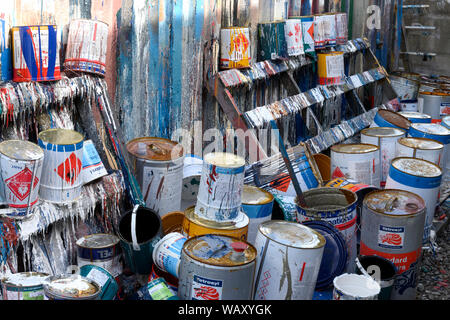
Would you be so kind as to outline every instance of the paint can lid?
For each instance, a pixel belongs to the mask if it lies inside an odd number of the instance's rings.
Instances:
[[[36,160],[40,159],[44,157],[44,151],[38,145],[28,141],[20,140],[7,140],[0,143],[0,153],[10,158],[17,160]]]
[[[450,129],[450,116],[444,116],[446,117],[442,118],[442,125],[449,129]]]
[[[395,112],[389,110],[383,109],[379,110],[378,111],[378,115],[388,122],[392,124],[397,127],[407,130],[408,130],[411,125],[411,123],[408,119],[401,115]]]
[[[244,185],[242,195],[242,204],[249,205],[261,205],[266,204],[272,202],[274,198],[272,194],[269,192],[260,188],[248,185]]]
[[[235,155],[231,153],[216,152],[205,154],[204,161],[212,165],[218,166],[219,167],[232,168],[236,168],[240,167],[245,166],[245,159],[239,156]]]
[[[377,137],[396,137],[407,134],[406,133],[406,131],[402,129],[398,128],[388,127],[374,127],[370,128],[367,128],[361,131],[362,136],[363,135]]]
[[[16,273],[8,275],[2,278],[2,283],[5,284],[15,286],[22,286],[27,287],[38,286],[42,286],[45,280],[49,275],[45,273],[33,272],[19,272],[21,273]]]
[[[379,150],[379,147],[375,145],[369,144],[340,144],[330,147],[333,152],[343,153],[354,154],[358,154],[374,152]]]
[[[47,279],[44,284],[44,288],[45,292],[53,296],[62,298],[75,299],[95,299],[99,295],[100,291],[99,285],[95,282],[85,277],[78,275],[60,275],[56,276],[52,276]]]
[[[112,234],[104,234],[100,233],[102,234],[93,234],[85,236],[81,238],[76,241],[77,246],[85,248],[99,249],[102,248],[108,248],[118,244],[121,240],[116,236]]]
[[[393,189],[386,189],[384,190],[379,190],[369,193],[364,199],[364,205],[371,210],[387,215],[394,216],[416,215],[422,212],[426,209],[424,200],[418,195],[409,191]]]
[[[319,232],[326,240],[326,244],[324,250],[318,275],[316,285],[316,290],[325,289],[331,285],[335,277],[341,275],[344,271],[346,266],[348,255],[346,244],[341,232],[331,224],[325,221],[306,221],[301,223]]]
[[[229,236],[213,234],[205,234],[207,235],[202,235],[191,238],[186,241],[183,247],[183,251],[192,258],[201,262],[212,265],[226,267],[230,267],[244,265],[250,263],[256,259],[257,252],[255,247],[249,243]],[[235,259],[236,255],[235,247],[239,247],[245,244],[246,246],[239,256],[239,259]]]
[[[182,145],[174,141],[168,139],[156,137],[140,137],[142,138],[137,138],[130,141],[125,145],[129,153],[138,158],[142,159],[158,161],[167,161],[174,160],[178,159],[183,156],[184,151]]]
[[[435,123],[413,123],[411,127],[419,131],[435,135],[439,135],[448,136],[450,135],[450,129],[447,128],[439,124]]]
[[[411,119],[431,119],[431,117],[430,115],[418,112],[410,111],[398,111],[400,112],[396,112],[406,118]]]
[[[80,133],[76,131],[68,129],[56,128],[58,129],[50,129],[43,131],[38,134],[39,139],[44,142],[49,143],[56,145],[71,145],[80,143],[84,140],[84,136]]]
[[[425,150],[436,150],[443,149],[444,145],[438,141],[431,139],[425,138],[407,137],[403,137],[398,140],[398,143],[405,146],[416,149]]]
[[[430,178],[434,178],[438,177],[442,175],[442,171],[440,167],[431,162],[425,160],[405,157],[396,158],[391,161],[391,166],[400,171],[414,176],[425,177]]]

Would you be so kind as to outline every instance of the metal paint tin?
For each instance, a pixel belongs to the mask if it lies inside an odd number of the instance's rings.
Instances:
[[[148,282],[158,278],[163,278],[166,282],[170,290],[175,294],[177,294],[178,290],[178,286],[179,280],[175,277],[168,273],[163,271],[154,264],[153,263],[151,272],[148,279]]]
[[[398,139],[406,136],[406,131],[402,129],[395,128],[389,127],[376,127],[372,128],[368,128],[361,131],[361,143],[376,145],[380,148],[381,177],[380,187],[384,188],[390,166],[391,161],[395,156],[396,143]]]
[[[370,127],[392,127],[402,129],[408,131],[411,125],[411,121],[404,117],[398,113],[388,110],[380,109],[375,116],[374,120]]]
[[[224,235],[212,235],[208,234],[192,238],[185,242],[181,255],[181,259],[179,283],[178,296],[184,300],[251,300],[252,296],[257,251],[253,245]]]
[[[365,184],[379,186],[381,181],[380,149],[378,146],[369,144],[339,144],[331,147],[331,177],[332,179],[345,177],[359,182]]]
[[[344,13],[337,13],[335,14],[336,22],[336,44],[339,45],[346,45],[348,41],[348,20],[347,13],[343,12]]]
[[[85,236],[76,241],[78,255],[77,256],[77,264],[80,268],[86,265],[94,265],[105,269],[115,277],[119,276],[122,272],[122,266],[120,260],[122,253],[120,245],[120,240],[117,236],[110,234],[99,233]]]
[[[354,270],[354,260],[357,254],[357,213],[356,209],[357,205],[357,195],[353,192],[349,190],[341,188],[317,188],[304,192],[303,194],[307,207],[301,206],[296,200],[297,210],[297,221],[301,223],[305,221],[311,221],[322,220],[330,223],[338,229],[342,234],[346,242],[349,261],[348,259],[345,270]]]
[[[401,111],[410,112],[418,112],[418,100],[414,99],[415,100],[401,100],[400,103],[400,109]]]
[[[80,275],[97,283],[100,288],[100,292],[99,299],[102,300],[114,300],[117,294],[119,288],[118,284],[111,273],[110,273],[105,269],[95,265],[83,265],[80,270]]]
[[[4,191],[5,201],[10,207],[16,210],[7,216],[13,217],[24,217],[29,215],[31,209],[38,203],[39,197],[39,189],[41,180],[41,176],[44,160],[44,151],[37,145],[28,141],[16,140],[8,140],[0,143],[0,151],[1,179],[4,186]]]
[[[183,221],[183,229],[182,234],[189,238],[196,236],[207,234],[219,234],[228,236],[243,240],[247,240],[250,220],[246,214],[241,211],[233,221],[229,222],[221,222],[206,220],[198,216],[195,212],[194,206],[193,206],[185,210],[185,217]]]
[[[128,266],[133,273],[142,274],[148,274],[151,272],[151,268],[153,261],[152,256],[155,244],[163,237],[161,218],[155,211],[145,207],[139,207],[135,206],[134,209],[127,212],[121,217],[119,224],[119,233],[120,243],[124,254],[125,260]]]
[[[437,203],[438,196],[442,178],[442,171],[440,167],[431,162],[425,160],[410,158],[403,158],[399,157],[392,160],[391,166],[386,184],[386,189],[399,189],[409,191],[414,193],[421,197],[425,202],[427,210],[425,224],[425,228],[423,234],[423,243],[427,244],[430,236],[430,232]]]
[[[397,113],[408,119],[411,123],[431,123],[431,116],[421,113],[417,112],[405,111],[399,111]]]
[[[221,29],[221,37],[220,41],[221,45],[220,56],[220,67],[225,69],[240,68],[248,68],[252,60],[250,46],[251,45],[250,41],[249,28],[230,27]]]
[[[302,24],[302,32],[304,47],[304,52],[307,53],[315,53],[314,31],[314,17],[312,16],[303,16],[301,17],[300,17]]]
[[[66,51],[65,55],[64,68],[68,70],[80,72],[87,72],[105,76],[106,68],[107,42],[108,38],[108,25],[102,21],[82,19],[70,20],[70,23]]]
[[[184,162],[183,147],[178,143],[168,139],[153,137],[143,137],[131,140],[126,145],[128,152],[132,157],[135,175],[142,192],[147,207],[155,211],[162,217],[166,214],[173,211],[179,211],[181,206],[181,200],[183,169],[183,160]]]
[[[166,235],[173,232],[181,232],[182,230],[182,226],[184,218],[184,212],[180,211],[175,211],[167,214],[161,218],[162,223],[163,233]]]
[[[40,81],[53,81],[61,79],[59,55],[59,45],[57,37],[57,25],[40,25],[38,26],[23,26],[11,28],[12,50],[13,81],[17,82]]]
[[[422,92],[419,94],[418,101],[419,105],[418,107],[419,111],[424,113],[430,115],[433,120],[438,120],[445,116],[450,115],[450,94],[442,92],[432,91],[434,92]]]
[[[56,276],[50,276],[44,284],[44,289],[47,300],[99,300],[101,292],[101,289],[95,281],[79,275],[60,275]]]
[[[329,53],[318,53],[318,69],[319,85],[339,85],[345,83],[344,60],[344,52],[331,52]]]
[[[326,44],[328,47],[332,47],[336,46],[337,42],[337,29],[336,22],[337,24],[336,15],[333,13],[326,13],[325,16],[325,29],[324,27],[325,33]]]
[[[242,188],[243,190],[245,171],[245,161],[242,157],[229,153],[216,152],[205,155],[199,189],[197,203],[195,207],[195,213],[203,219],[220,222],[231,222],[237,218],[241,210]]]
[[[418,98],[419,82],[414,79],[408,78],[403,76],[389,75],[389,77],[392,86],[395,92],[397,93],[399,100],[414,100]]]
[[[108,173],[105,168],[101,159],[92,141],[93,140],[86,140],[83,144],[82,173],[81,171],[82,179],[83,183],[86,184],[107,175]]]
[[[45,295],[44,292],[43,284],[45,280],[48,276],[48,274],[35,272],[22,272],[18,273],[12,274],[6,276],[1,279],[2,296],[2,300],[44,300]]]
[[[324,29],[330,26],[328,26],[328,22],[326,16],[327,15],[314,15],[314,45],[316,50],[319,49],[325,48],[327,44],[327,39],[326,35],[328,31]]]
[[[441,162],[443,155],[444,145],[438,141],[430,139],[424,138],[415,138],[409,137],[407,138],[401,138],[397,141],[396,146],[396,157],[408,157],[426,160],[431,162],[441,167]]]
[[[273,220],[261,224],[258,229],[255,245],[258,252],[256,271],[254,300],[311,300],[314,292],[325,245],[326,240],[320,233],[306,226],[293,222]]]
[[[274,200],[274,198],[272,194],[260,188],[248,185],[244,185],[242,197],[242,211],[247,215],[250,220],[249,224],[247,241],[252,244],[254,244],[259,225],[267,220],[271,220]]]
[[[302,31],[302,24],[300,19],[289,19],[285,21],[285,35],[287,50],[289,56],[296,56],[304,54],[303,40]]]
[[[426,202],[417,194],[403,189],[401,185],[398,190],[389,189],[372,192],[365,197],[363,208],[360,255],[378,255],[394,263],[397,268],[397,274],[390,299],[415,299],[419,259],[422,246],[422,237],[424,229],[426,213]],[[387,188],[391,188],[390,184]]]
[[[333,281],[334,288],[333,293],[333,300],[376,300],[381,289],[380,285],[370,277],[362,275],[345,273],[335,278]]]
[[[81,175],[82,169],[83,147],[84,136],[76,131],[65,129],[50,129],[39,133],[38,138],[38,144],[44,151],[44,159],[39,196],[46,201],[58,203],[74,201],[81,195],[82,179]]]
[[[176,277],[180,276],[179,275],[179,270],[181,251],[184,243],[186,242],[187,238],[180,233],[176,232],[168,234],[161,239],[155,246],[153,252],[153,262],[162,270]]]
[[[285,59],[289,57],[287,39],[286,24],[283,20],[279,22],[263,23],[258,23],[258,57],[259,61],[268,60]]]

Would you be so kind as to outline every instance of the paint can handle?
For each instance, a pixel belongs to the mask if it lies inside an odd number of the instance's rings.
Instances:
[[[139,205],[135,205],[132,213],[131,222],[131,233],[133,249],[136,251],[140,251],[140,247],[137,241],[136,228],[136,213],[139,207]]]

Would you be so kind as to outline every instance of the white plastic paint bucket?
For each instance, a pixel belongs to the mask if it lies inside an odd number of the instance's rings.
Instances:
[[[351,274],[345,273],[335,278],[333,281],[334,288],[333,293],[333,300],[376,300],[381,289],[380,285],[376,281],[369,277],[363,275]]]
[[[396,148],[395,157],[408,157],[426,160],[431,162],[441,167],[442,163],[444,145],[436,140],[429,139],[425,138],[404,137],[397,140],[396,144]]]
[[[156,244],[152,254],[153,256],[153,261],[159,269],[172,275],[178,279],[179,273],[179,268],[180,264],[181,252],[184,243],[186,242],[187,238],[180,233],[176,232],[172,232],[163,237],[160,241]]]

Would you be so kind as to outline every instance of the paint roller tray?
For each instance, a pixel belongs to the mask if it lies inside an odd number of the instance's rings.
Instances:
[[[316,284],[316,290],[322,290],[328,288],[332,283],[334,278],[340,275],[344,272],[346,265],[348,256],[346,244],[341,232],[328,222],[322,221],[306,221],[301,223],[317,231],[325,237],[326,241],[321,264]]]

